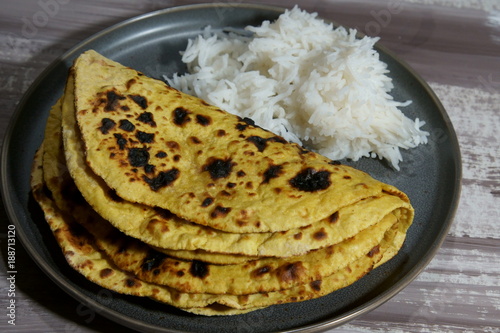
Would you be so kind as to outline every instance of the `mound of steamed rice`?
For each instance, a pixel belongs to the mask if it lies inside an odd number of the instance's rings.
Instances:
[[[194,40],[189,40],[187,48],[182,54],[182,61],[187,64],[188,73],[183,75],[174,74],[172,78],[165,78],[170,85],[186,93],[199,97],[220,108],[243,117],[252,118],[258,125],[284,137],[288,141],[299,143],[334,160],[348,159],[357,160],[362,157],[385,158],[398,170],[402,157],[399,148],[408,149],[427,142],[428,133],[420,129],[424,122],[407,118],[399,109],[411,102],[396,102],[389,94],[393,86],[386,64],[380,61],[374,46],[378,38],[365,37],[357,39],[355,30],[347,30],[342,27],[335,28],[319,19],[315,13],[308,13],[296,7],[286,11],[274,22],[265,21],[260,27],[247,26],[248,35],[230,33],[212,33],[209,27]]]

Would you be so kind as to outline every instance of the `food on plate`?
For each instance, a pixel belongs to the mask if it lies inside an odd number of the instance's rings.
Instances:
[[[89,280],[105,288],[128,295],[148,297],[160,302],[178,307],[186,311],[204,315],[230,315],[241,314],[275,304],[280,304],[319,297],[354,282],[361,276],[370,271],[375,263],[380,260],[391,239],[403,231],[394,228],[381,243],[380,251],[361,258],[323,280],[294,287],[284,291],[265,293],[259,293],[242,296],[183,293],[171,288],[144,282],[128,272],[119,269],[97,246],[96,239],[86,228],[95,223],[101,223],[97,220],[88,220],[83,228],[81,223],[74,222],[73,212],[66,210],[76,206],[71,196],[66,205],[60,201],[58,205],[48,189],[44,179],[44,169],[42,159],[44,151],[42,146],[35,156],[31,182],[33,194],[45,213],[47,221],[69,264]],[[67,200],[68,197],[62,196],[58,199]]]
[[[83,145],[86,162],[95,174],[116,192],[117,196],[128,201],[165,209],[178,216],[197,224],[232,233],[276,232],[304,227],[321,220],[328,219],[340,209],[368,197],[389,193],[407,201],[406,196],[394,187],[378,181],[361,171],[342,165],[253,125],[248,121],[206,104],[203,100],[179,92],[160,81],[146,77],[136,71],[104,58],[95,52],[87,52],[76,60],[74,68],[76,117]],[[286,213],[286,219],[276,217],[277,212]]]
[[[371,193],[376,193],[377,198],[370,198],[341,208],[337,211],[329,207],[332,212],[309,228],[290,228],[287,233],[245,233],[245,238],[236,233],[225,232],[191,223],[155,206],[139,204],[120,199],[113,190],[104,183],[90,168],[85,161],[82,141],[78,135],[73,104],[72,89],[68,89],[65,95],[64,112],[65,145],[67,152],[67,162],[73,177],[84,196],[96,211],[125,233],[156,247],[178,250],[193,250],[200,249],[213,252],[239,254],[250,256],[284,256],[297,255],[354,236],[360,229],[368,227],[396,208],[405,204],[405,200],[377,189]],[[114,138],[116,132],[109,130],[110,137]],[[68,87],[72,86],[72,76],[68,81]],[[332,224],[332,215],[337,222]],[[394,192],[394,188],[385,188]],[[342,179],[344,183],[350,180]],[[359,186],[364,190],[364,186]]]
[[[68,263],[92,282],[119,293],[145,297],[199,315],[236,315],[276,305],[318,298],[350,285],[395,256],[403,246],[407,231],[413,221],[414,211],[407,196],[394,186],[380,182],[366,173],[311,151],[255,124],[253,120],[229,113],[198,98],[184,93],[90,50],[78,56],[69,72],[64,93],[50,111],[42,144],[35,157],[32,173],[32,191]]]
[[[211,272],[201,279],[195,279],[189,274],[183,274],[193,270],[191,261],[180,261],[173,255],[167,256],[141,242],[127,238],[96,213],[81,196],[65,166],[65,153],[63,149],[61,130],[61,108],[59,102],[52,110],[47,123],[47,133],[44,145],[43,162],[45,182],[55,201],[64,212],[74,214],[74,219],[89,230],[97,240],[97,246],[120,268],[131,273],[145,281],[172,287],[180,291],[192,293],[231,294],[243,295],[252,293],[277,291],[291,286],[307,283],[332,274],[348,263],[354,262],[369,252],[380,243],[389,228],[394,225],[394,214],[402,214],[402,208],[410,208],[409,203],[399,207],[366,229],[343,241],[316,251],[311,251],[301,256],[289,256],[283,259],[271,258],[250,259],[251,263],[227,265],[211,265],[198,259],[196,270]],[[264,278],[265,274],[258,279],[254,279],[256,271],[283,271],[281,273]],[[405,228],[410,224],[410,219],[401,219],[401,225]],[[296,277],[287,280],[289,272],[295,270]],[[358,221],[350,219],[352,224]],[[149,268],[154,265],[154,270]]]
[[[352,283],[368,272],[375,266],[380,265],[384,260],[383,255],[390,251],[391,246],[401,246],[392,241],[402,242],[405,226],[400,223],[393,226],[387,233],[377,249],[340,269],[322,280],[316,280],[310,283],[298,285],[286,290],[275,292],[248,294],[243,296],[225,294],[221,295],[184,293],[170,287],[149,283],[139,279],[129,272],[121,269],[102,251],[102,243],[107,243],[111,246],[123,246],[123,242],[128,244],[126,252],[134,253],[130,249],[145,247],[136,240],[131,239],[114,229],[88,208],[77,192],[67,175],[61,179],[51,178],[51,171],[58,170],[64,171],[64,167],[52,168],[56,163],[52,159],[46,160],[47,153],[45,143],[36,154],[33,167],[31,182],[33,194],[44,212],[48,223],[69,264],[91,281],[105,288],[128,295],[149,297],[160,302],[172,305],[189,312],[206,315],[228,315],[241,314],[275,304],[280,304],[319,297]]]
[[[213,303],[218,301],[219,296],[184,294],[178,292],[171,288],[145,283],[126,271],[119,270],[100,250],[96,245],[94,237],[80,224],[75,221],[71,212],[63,211],[56,203],[51,192],[47,189],[44,177],[43,162],[43,145],[36,154],[31,175],[31,186],[33,195],[44,212],[47,221],[69,265],[91,281],[103,287],[122,294],[147,297],[182,308],[186,306],[196,306],[196,310],[201,314],[208,315],[227,314],[240,314],[250,311],[248,310],[225,307],[213,307]],[[68,199],[63,196],[59,199]]]
[[[428,132],[421,129],[425,122],[411,119],[402,112],[412,101],[397,101],[389,94],[394,87],[386,65],[373,45],[380,39],[367,36],[358,38],[356,30],[337,27],[318,18],[316,13],[309,13],[295,7],[284,12],[275,22],[264,21],[261,26],[248,26],[243,33],[231,31],[225,34],[207,27],[204,33],[190,40],[182,56],[182,60],[187,66],[188,73],[166,76],[168,83],[177,89],[205,100],[209,103],[242,117],[250,117],[260,126],[277,134],[292,142],[300,143],[334,160],[347,158],[355,161],[362,157],[377,157],[385,159],[397,170],[403,158],[399,149],[410,149],[427,142]]]

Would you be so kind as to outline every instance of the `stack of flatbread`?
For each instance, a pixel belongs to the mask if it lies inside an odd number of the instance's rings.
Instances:
[[[285,140],[255,125],[251,120],[232,115],[191,96],[182,93],[157,80],[110,60],[91,50],[77,58],[69,74],[64,94],[50,112],[43,143],[36,155],[32,175],[32,190],[69,264],[91,281],[116,292],[148,297],[193,313],[205,315],[228,315],[244,313],[273,305],[317,298],[354,283],[370,271],[393,257],[401,247],[413,218],[413,210],[406,195],[392,186],[379,182],[363,172],[340,164]]]

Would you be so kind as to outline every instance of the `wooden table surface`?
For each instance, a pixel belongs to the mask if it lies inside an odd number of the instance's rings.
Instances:
[[[344,332],[500,332],[500,142],[498,132],[500,125],[500,1],[452,0],[372,1],[300,0],[295,2],[302,8],[373,36],[381,36],[381,42],[412,66],[430,85],[446,108],[457,133],[463,160],[463,178],[461,198],[454,222],[442,246],[425,270],[401,292],[377,309],[331,331]],[[11,116],[20,98],[40,72],[51,62],[81,40],[111,25],[140,14],[163,8],[191,3],[196,1],[153,0],[141,1],[124,0],[88,1],[66,0],[18,0],[2,2],[0,17],[0,137],[4,136]],[[18,273],[16,277],[16,326],[9,325],[7,314],[9,282],[6,275],[8,217],[0,206],[0,247],[2,254],[0,262],[0,332],[86,332],[129,331],[95,313],[91,315],[47,278],[18,243],[16,254]],[[284,1],[275,0],[260,3],[292,6]]]

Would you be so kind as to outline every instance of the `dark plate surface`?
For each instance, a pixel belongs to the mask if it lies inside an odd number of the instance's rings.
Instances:
[[[459,148],[456,136],[447,114],[427,84],[407,66],[382,47],[378,46],[382,61],[387,62],[395,87],[392,94],[397,101],[412,100],[412,104],[402,110],[411,118],[417,117],[427,123],[423,128],[431,133],[428,144],[403,153],[403,161],[399,172],[394,171],[383,161],[368,159],[345,163],[367,172],[378,179],[396,186],[409,195],[417,213],[403,248],[397,256],[356,283],[322,298],[301,303],[276,306],[235,317],[205,317],[192,315],[147,299],[119,295],[92,284],[68,267],[39,210],[30,195],[29,182],[33,156],[43,138],[43,131],[50,108],[62,94],[67,72],[75,57],[87,49],[93,49],[108,57],[156,78],[185,70],[178,52],[186,47],[188,38],[196,37],[207,25],[217,28],[231,27],[241,29],[248,25],[259,25],[264,20],[275,20],[284,9],[257,5],[227,3],[223,5],[211,4],[172,8],[155,12],[131,19],[109,28],[77,45],[46,69],[33,84],[18,105],[5,138],[1,162],[2,194],[7,212],[17,231],[17,236],[38,265],[65,291],[81,302],[120,324],[142,331],[169,332],[252,332],[293,331],[316,332],[337,326],[373,309],[388,300],[413,280],[432,258],[444,239],[453,219],[459,197],[461,177],[461,164]]]

